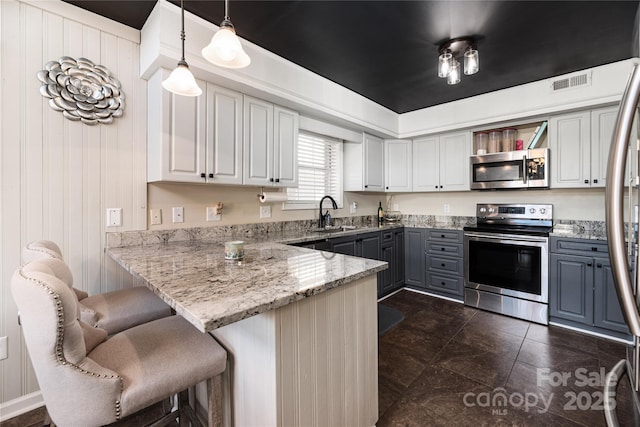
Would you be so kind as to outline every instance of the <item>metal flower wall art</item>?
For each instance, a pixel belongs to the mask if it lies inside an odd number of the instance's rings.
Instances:
[[[99,123],[108,124],[112,122],[113,118],[122,117],[125,106],[125,95],[122,91],[120,82],[114,78],[106,67],[94,64],[91,60],[84,58],[75,59],[64,55],[58,61],[51,61],[45,64],[45,69],[38,72],[37,77],[42,83],[40,90],[41,95],[49,99],[49,105],[53,110],[62,112],[63,116],[72,121],[80,121],[88,125],[95,125]]]

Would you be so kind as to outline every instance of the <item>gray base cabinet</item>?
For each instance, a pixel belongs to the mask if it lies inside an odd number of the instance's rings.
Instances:
[[[404,286],[404,231],[402,228],[379,231],[335,238],[329,240],[331,252],[385,261],[389,263],[389,268],[378,273],[378,297],[381,297],[398,289]]]
[[[464,293],[463,232],[455,230],[411,228],[405,228],[405,284],[410,287],[447,297],[462,300]]]
[[[550,237],[550,280],[549,309],[550,321],[591,331],[626,339],[631,337],[623,317],[614,284],[608,257],[608,248],[606,242],[593,240]]]

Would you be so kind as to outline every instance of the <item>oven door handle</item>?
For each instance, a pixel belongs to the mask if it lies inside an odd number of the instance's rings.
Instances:
[[[475,240],[480,240],[503,241],[507,240],[528,243],[544,243],[548,242],[548,237],[536,236],[526,235],[528,236],[518,235],[511,235],[495,233],[487,234],[483,233],[465,232],[464,235],[465,238],[469,238]]]
[[[523,155],[523,183],[526,184],[527,184],[528,177],[527,160],[527,156],[525,155]]]

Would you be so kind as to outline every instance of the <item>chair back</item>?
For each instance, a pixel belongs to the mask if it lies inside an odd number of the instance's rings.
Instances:
[[[71,275],[64,261],[54,258],[44,258],[21,266],[14,274],[11,281],[12,294],[20,312],[21,323],[25,341],[48,412],[54,422],[60,426],[70,425],[97,426],[116,421],[119,414],[120,397],[123,386],[122,379],[117,373],[102,367],[88,357],[83,329],[78,318],[78,305],[76,296],[66,281]]]
[[[36,240],[28,243],[23,249],[22,254],[24,264],[38,259],[45,258],[56,258],[61,260],[63,259],[62,252],[58,245],[52,241],[48,240]]]

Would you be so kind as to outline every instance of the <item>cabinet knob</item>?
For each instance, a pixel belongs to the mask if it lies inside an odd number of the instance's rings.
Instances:
[[[274,178],[270,178],[269,180],[270,182],[274,182]]]
[[[280,181],[279,177],[278,179],[277,177],[275,180],[276,183],[279,183]]]
[[[445,286],[446,285],[445,282],[441,282],[441,286]]]
[[[206,174],[205,173],[201,173],[200,176],[200,177],[204,179],[205,177],[206,179]]]
[[[387,186],[384,188],[388,190],[390,188]]]
[[[442,246],[441,251],[445,251],[445,248],[443,247]]]
[[[368,185],[364,185],[364,188],[368,188]]]
[[[443,187],[444,186],[440,185],[439,188],[442,189]]]
[[[598,179],[594,179],[593,181],[596,185],[598,183]]]
[[[592,263],[588,263],[586,264],[588,267],[592,267]]]
[[[214,174],[213,173],[209,173],[208,177],[210,178],[214,178]]]
[[[596,252],[598,251],[598,248],[596,247],[591,247],[591,251]]]
[[[585,184],[589,184],[589,180],[586,180],[585,178],[584,182]]]
[[[445,264],[443,263],[441,263],[441,267],[445,267]]]
[[[597,268],[602,268],[602,264],[601,263],[597,263],[599,264],[596,264]]]

